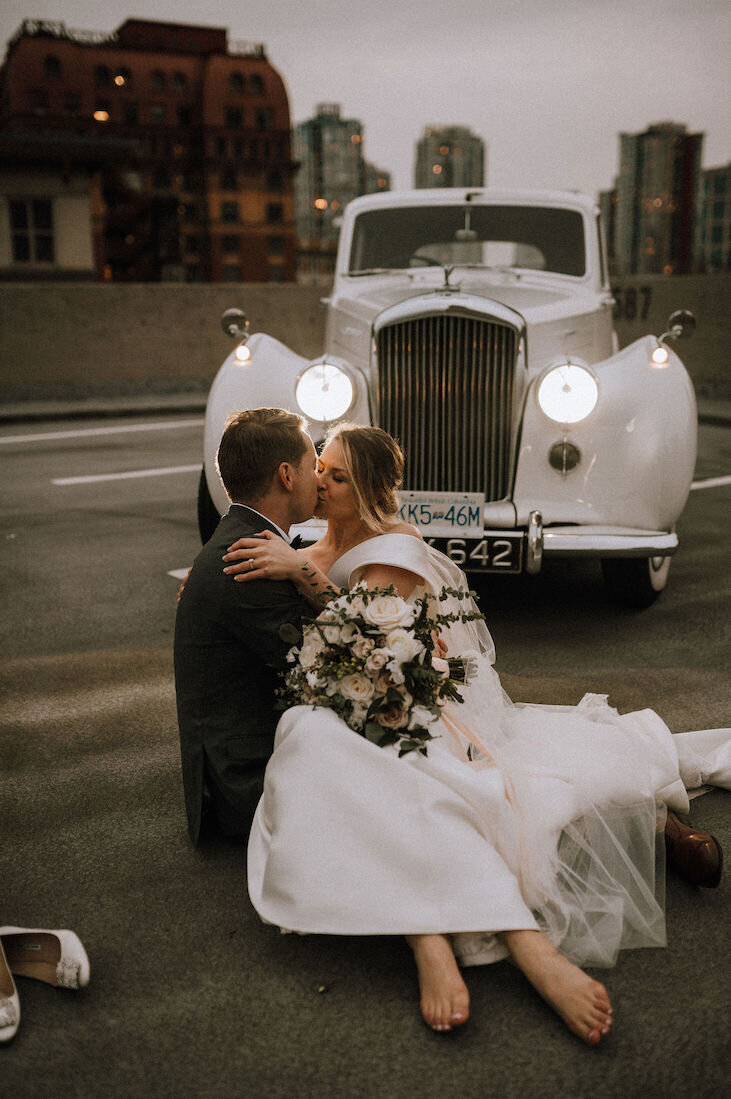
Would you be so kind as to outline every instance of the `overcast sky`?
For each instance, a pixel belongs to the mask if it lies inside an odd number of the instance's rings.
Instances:
[[[729,109],[729,59],[731,55],[731,6],[728,0],[377,0],[209,0],[200,6],[163,0],[0,0],[0,38],[4,44],[25,18],[53,19],[73,29],[112,31],[129,17],[226,27],[231,41],[261,41],[288,88],[293,123],[311,116],[318,102],[340,102],[344,116],[362,120],[366,158],[392,174],[395,188],[413,186],[414,146],[424,125],[466,124],[487,143],[487,183],[495,187],[574,188],[593,195],[612,184],[618,165],[618,133],[643,131],[651,122],[673,120],[705,134],[703,167],[717,166],[731,161],[731,113]]]

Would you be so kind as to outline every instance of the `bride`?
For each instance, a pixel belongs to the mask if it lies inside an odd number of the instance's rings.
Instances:
[[[248,882],[251,901],[262,919],[291,932],[345,935],[405,934],[417,963],[423,1019],[437,1032],[463,1025],[469,1014],[469,994],[459,967],[494,962],[509,955],[574,1034],[594,1046],[611,1030],[612,1009],[606,989],[579,967],[613,965],[619,949],[665,945],[663,830],[668,809],[688,810],[687,794],[679,773],[676,740],[652,710],[620,715],[600,695],[588,695],[575,707],[512,704],[500,687],[490,635],[481,621],[451,625],[442,635],[450,656],[478,649],[478,673],[463,690],[464,704],[446,706],[426,756],[414,751],[404,758],[355,734],[332,710],[298,705],[286,711],[280,721],[248,847]],[[319,459],[318,517],[327,518],[327,532],[317,544],[298,551],[270,533],[237,541],[223,559],[238,583],[254,578],[291,579],[318,611],[339,588],[365,582],[370,589],[393,586],[408,602],[445,587],[467,590],[466,578],[452,562],[425,543],[416,529],[397,520],[397,494],[404,458],[396,441],[378,428],[341,425],[331,432]]]

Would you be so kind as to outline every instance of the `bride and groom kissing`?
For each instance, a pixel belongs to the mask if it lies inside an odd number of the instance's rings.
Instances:
[[[210,824],[239,841],[248,837],[248,883],[252,903],[263,920],[294,932],[351,935],[405,934],[417,960],[423,1017],[434,1030],[450,1030],[467,1020],[470,1000],[459,966],[489,963],[509,955],[575,1034],[594,1046],[608,1033],[613,1019],[609,996],[579,965],[613,965],[619,948],[664,944],[664,912],[654,873],[657,806],[670,809],[672,861],[692,881],[713,886],[721,876],[721,851],[714,838],[682,824],[671,809],[688,810],[675,742],[662,720],[650,711],[620,716],[594,694],[575,707],[520,707],[508,701],[494,669],[489,635],[475,626],[474,647],[482,651],[476,683],[466,691],[458,722],[443,721],[426,757],[415,752],[406,759],[355,734],[332,710],[296,705],[279,718],[273,702],[291,642],[283,638],[345,586],[394,587],[407,603],[425,591],[466,587],[461,572],[396,516],[404,456],[392,438],[377,428],[342,425],[331,434],[319,458],[299,416],[277,409],[254,409],[232,416],[220,442],[217,467],[233,504],[195,561],[180,598],[176,625],[175,666],[184,790],[190,838],[195,843]],[[289,546],[288,528],[315,515],[327,519],[327,532],[316,545],[300,551]]]

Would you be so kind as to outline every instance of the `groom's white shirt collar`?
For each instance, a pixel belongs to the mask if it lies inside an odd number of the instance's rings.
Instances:
[[[241,503],[233,502],[232,501],[231,506],[238,506],[247,508],[248,510],[261,517],[264,522],[274,527],[288,544],[291,542],[291,536],[287,533],[272,520],[261,513],[249,505],[245,505]]]

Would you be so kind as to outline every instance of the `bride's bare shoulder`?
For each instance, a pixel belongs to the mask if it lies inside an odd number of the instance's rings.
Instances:
[[[403,534],[412,536],[423,541],[423,538],[419,530],[411,524],[404,522],[399,522],[388,528],[388,534]]]

